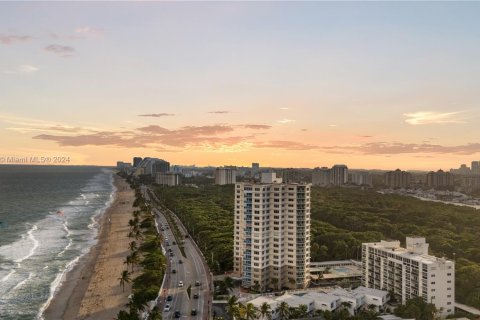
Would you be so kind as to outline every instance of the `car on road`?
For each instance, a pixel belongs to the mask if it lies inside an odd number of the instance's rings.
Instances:
[[[169,295],[169,297],[168,295],[166,300],[168,301],[172,301],[173,300],[173,296]]]
[[[183,261],[181,260],[178,261],[179,264],[183,264]]]
[[[184,286],[183,281],[179,281],[178,286],[179,287],[183,287]]]
[[[192,309],[191,311],[191,315],[194,316],[198,315],[197,314],[197,313],[196,309]]]
[[[176,245],[176,242],[174,241],[173,240],[172,245]]]
[[[176,269],[172,269],[171,273],[174,274],[176,274]]]
[[[171,308],[170,304],[166,304],[164,308],[164,312],[169,312]]]
[[[195,293],[193,296],[194,299],[198,299],[199,297],[198,293]]]
[[[179,310],[176,310],[174,314],[175,319],[176,318],[180,318],[181,314]]]
[[[170,257],[173,257],[174,255],[174,253],[172,252],[170,252]]]
[[[200,286],[201,282],[200,284],[200,281],[196,280],[198,281],[195,281],[195,286]]]

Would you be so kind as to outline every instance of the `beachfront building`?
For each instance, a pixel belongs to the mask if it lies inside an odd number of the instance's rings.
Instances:
[[[309,278],[310,246],[310,184],[302,184],[284,183],[273,173],[262,173],[262,183],[237,183],[235,187],[234,238],[234,271],[242,277],[242,287],[258,287],[261,291],[268,288],[279,289],[283,287],[292,288],[303,288],[308,284]]]
[[[400,247],[400,241],[383,241],[375,243],[362,243],[362,281],[364,286],[375,289],[390,291],[401,298],[402,304],[413,297],[422,297],[425,302],[433,303],[443,316],[454,314],[455,284],[455,271],[454,262],[443,258],[438,258],[428,254],[428,243],[422,238],[406,237],[406,248]]]
[[[134,157],[133,160],[133,165],[134,167],[138,167],[141,162],[142,162],[143,158],[139,157]]]
[[[181,184],[181,175],[177,173],[171,172],[162,173],[164,172],[158,172],[157,174],[156,172],[156,177],[155,182],[160,185],[169,186],[176,186]]]
[[[156,173],[158,172],[162,172],[164,173],[170,171],[170,163],[166,161],[161,159],[155,158],[145,157],[136,167],[137,169],[141,169],[143,170],[138,170],[138,175],[149,175],[153,177],[155,177]]]
[[[234,184],[236,183],[237,171],[236,167],[224,167],[220,168],[216,168],[214,176],[215,176],[215,184],[219,185]]]

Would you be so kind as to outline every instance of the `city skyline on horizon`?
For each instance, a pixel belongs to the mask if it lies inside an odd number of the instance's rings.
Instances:
[[[269,167],[311,168],[345,162],[349,167],[370,170],[448,170],[480,158],[479,128],[480,112],[477,89],[480,84],[478,56],[480,52],[478,11],[480,3],[308,3],[58,3],[0,3],[0,132],[2,138],[0,157],[69,157],[73,165],[113,165],[117,160],[128,161],[137,154],[163,158],[173,163],[195,163],[199,166],[233,164],[243,167],[257,161]]]

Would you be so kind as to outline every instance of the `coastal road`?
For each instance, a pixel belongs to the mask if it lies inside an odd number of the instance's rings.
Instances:
[[[159,302],[159,307],[162,311],[164,319],[174,319],[175,310],[181,311],[181,318],[198,319],[208,319],[209,315],[211,299],[209,277],[209,272],[199,251],[190,236],[185,239],[186,231],[180,221],[173,215],[178,226],[182,234],[182,239],[175,239],[172,229],[162,211],[157,208],[153,208],[159,228],[164,238],[164,246],[167,250],[172,249],[173,256],[171,257],[169,252],[166,254],[168,262],[168,266],[165,281]],[[174,245],[173,242],[184,241],[184,249],[186,257],[183,256],[179,248],[178,243]],[[169,312],[163,311],[165,304],[170,304],[171,308]],[[197,315],[191,316],[192,309],[196,309]],[[150,201],[148,192],[144,192],[145,198]],[[173,296],[172,301],[166,301],[167,296]],[[189,297],[187,290],[191,285],[191,293]],[[179,287],[179,281],[183,281],[183,287]],[[194,285],[196,281],[200,282],[199,286]],[[192,297],[197,294],[198,298]],[[176,271],[174,274],[172,270]]]

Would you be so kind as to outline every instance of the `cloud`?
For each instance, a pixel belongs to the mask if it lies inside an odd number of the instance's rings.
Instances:
[[[165,134],[170,132],[170,130],[164,128],[157,125],[151,125],[149,126],[143,127],[136,129],[138,130],[146,133],[157,134]]]
[[[480,153],[480,143],[468,143],[463,145],[447,146],[436,144],[424,143],[418,144],[412,143],[390,142],[373,142],[355,146],[324,146],[320,148],[331,152],[338,153],[351,152],[369,155],[384,155],[407,154],[448,154],[471,155],[478,153]]]
[[[223,110],[220,110],[216,111],[211,111],[207,113],[214,114],[227,114],[232,113],[231,111]]]
[[[273,140],[271,141],[263,142],[255,144],[255,147],[260,148],[274,148],[278,149],[295,150],[309,150],[316,149],[319,147],[318,146],[307,144],[301,142],[291,141],[277,140]]]
[[[98,36],[103,35],[103,31],[102,29],[86,26],[82,27],[78,27],[74,30],[76,34],[85,35]]]
[[[27,64],[23,64],[16,67],[15,69],[11,70],[4,71],[5,74],[32,74],[40,70],[39,69],[39,68],[35,66]]]
[[[72,56],[75,52],[75,49],[72,47],[60,45],[52,44],[53,45],[49,45],[44,48],[45,51],[51,52],[59,56],[64,57],[68,57]]]
[[[456,112],[448,112],[444,113],[432,112],[423,112],[407,113],[403,115],[406,117],[405,122],[411,125],[439,124],[454,123],[464,123],[464,119],[458,115],[463,113],[462,111]]]
[[[17,43],[26,42],[32,40],[30,39],[34,39],[30,36],[24,35],[20,36],[16,35],[1,35],[0,33],[0,43],[7,45],[11,45]]]
[[[25,65],[21,65],[18,67],[18,71],[21,73],[34,73],[38,71],[40,69],[37,67],[32,65],[24,64]]]
[[[246,124],[241,126],[248,129],[261,130],[266,130],[271,128],[273,126],[268,125],[252,124]]]
[[[151,114],[141,114],[136,116],[147,117],[160,117],[171,116],[175,116],[175,114],[167,113],[155,113]]]
[[[283,110],[287,110],[290,108],[286,107],[281,107],[278,109]]]
[[[195,148],[211,152],[242,152],[252,148],[276,148],[288,150],[306,150],[316,148],[315,146],[292,141],[281,141],[277,140],[262,142],[256,140],[261,134],[242,134],[242,129],[265,130],[271,127],[267,125],[256,124],[232,125],[217,124],[201,126],[186,126],[174,129],[170,129],[155,125],[145,126],[130,130],[114,131],[84,132],[81,128],[56,126],[47,129],[56,130],[64,134],[55,134],[51,132],[35,135],[33,139],[52,141],[61,146],[75,147],[88,145],[133,148],[145,147],[172,151],[191,150]]]
[[[281,119],[283,120],[279,120],[276,122],[283,124],[285,124],[290,123],[295,121],[296,120],[288,119]]]
[[[365,138],[371,138],[374,136],[368,135],[361,135],[358,137]]]
[[[330,124],[327,126],[332,127],[337,127],[337,125],[335,124]]]

